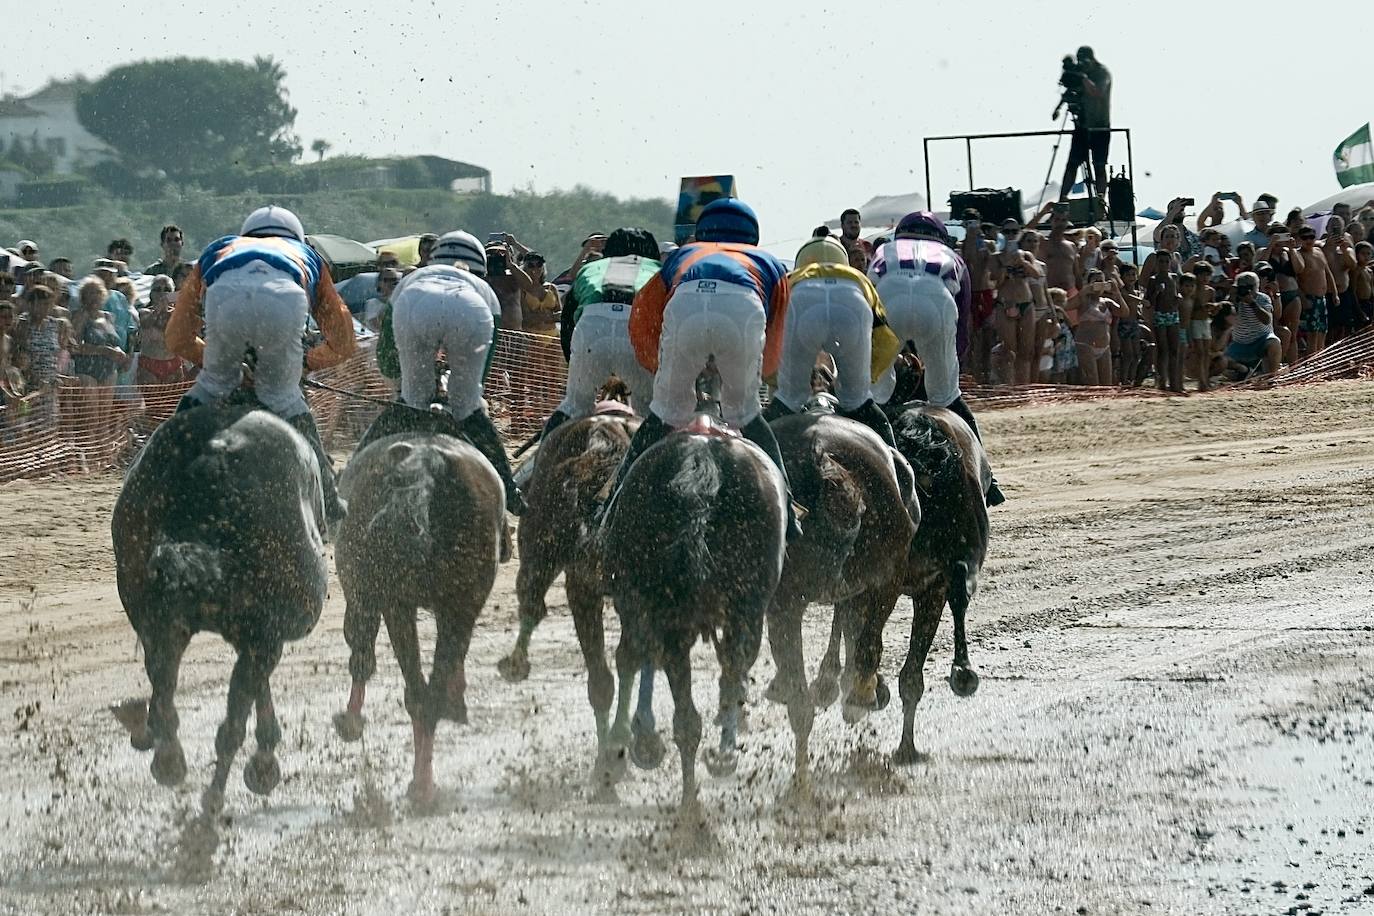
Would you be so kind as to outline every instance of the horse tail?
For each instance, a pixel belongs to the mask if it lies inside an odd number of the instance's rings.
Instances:
[[[915,476],[918,488],[928,493],[955,492],[963,475],[962,455],[957,445],[935,419],[921,410],[904,411],[892,424],[898,450],[907,460]]]
[[[192,541],[169,541],[160,535],[151,552],[148,562],[149,578],[167,592],[195,598],[209,597],[220,590],[224,577],[222,551],[218,548],[204,543]]]
[[[670,502],[676,504],[682,514],[682,526],[669,548],[683,574],[694,583],[704,583],[712,577],[714,564],[710,545],[711,515],[722,484],[721,471],[708,444],[701,442],[692,442],[688,445],[681,465],[668,484]]]
[[[416,544],[423,556],[430,556],[434,547],[434,536],[430,513],[437,478],[426,457],[429,451],[421,447],[411,447],[409,453],[387,472],[386,499],[369,521],[367,529],[369,536]]]
[[[590,429],[583,449],[567,466],[570,473],[564,474],[565,485],[573,489],[575,501],[579,514],[584,515],[617,468],[627,449],[628,438],[623,427],[619,424],[597,423]]]

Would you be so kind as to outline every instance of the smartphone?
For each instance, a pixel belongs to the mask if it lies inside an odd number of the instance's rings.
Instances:
[[[1055,203],[1052,212],[1056,215],[1067,215],[1070,211],[1070,207],[1068,203]]]
[[[1195,206],[1195,198],[1183,198],[1180,202],[1181,205],[1186,207],[1189,206]]]
[[[506,232],[492,232],[487,234],[486,242],[489,244],[497,243],[498,244],[506,242]]]
[[[1218,199],[1235,202],[1238,198],[1238,192],[1224,192],[1218,195]]]

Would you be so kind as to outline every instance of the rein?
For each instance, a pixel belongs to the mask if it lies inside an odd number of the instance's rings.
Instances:
[[[308,387],[326,391],[361,401],[391,407],[399,407],[408,410],[428,415],[431,411],[428,407],[424,408],[416,407],[397,400],[389,400],[339,388],[311,379],[304,379],[303,384]]]

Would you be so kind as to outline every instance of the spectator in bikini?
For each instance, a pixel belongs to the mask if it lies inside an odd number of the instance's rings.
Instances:
[[[1310,357],[1325,348],[1328,328],[1330,303],[1334,297],[1337,287],[1331,268],[1323,252],[1316,248],[1317,234],[1315,229],[1304,225],[1299,233],[1300,252],[1304,261],[1298,273],[1298,279],[1303,297],[1303,307],[1299,328],[1305,347],[1305,356]]]
[[[1155,369],[1156,385],[1160,390],[1182,391],[1182,374],[1181,343],[1179,334],[1180,312],[1179,284],[1170,268],[1170,260],[1166,253],[1153,252],[1147,260],[1146,270],[1150,271],[1145,288],[1145,299],[1152,308],[1154,324],[1153,328],[1156,347]]]
[[[1077,245],[1078,257],[1077,276],[1083,277],[1088,270],[1095,269],[1103,267],[1101,261],[1103,253],[1102,245],[1103,241],[1102,233],[1095,227],[1090,226],[1082,230],[1079,234],[1081,240]]]
[[[1114,377],[1111,353],[1110,326],[1114,318],[1124,314],[1126,308],[1115,300],[1118,293],[1100,270],[1094,269],[1086,273],[1080,299],[1079,323],[1074,332],[1082,384],[1089,386],[1104,386],[1114,384]]]
[[[1040,335],[1044,327],[1044,321],[1052,315],[1052,309],[1048,295],[1049,285],[1045,278],[1046,266],[1041,257],[1046,250],[1049,241],[1033,229],[1026,229],[1021,236],[1021,249],[1032,254],[1041,276],[1029,278],[1033,306],[1032,311],[1035,323],[1035,337],[1032,344],[1036,359],[1031,370],[1030,378],[1033,382],[1036,375],[1039,357],[1042,351],[1044,340]]]
[[[1102,270],[1107,280],[1115,279],[1119,281],[1121,277],[1121,270],[1123,263],[1120,259],[1118,245],[1112,240],[1108,239],[1101,242],[1098,247],[1096,262],[1093,266]]]
[[[1077,349],[1072,327],[1063,306],[1067,299],[1064,289],[1053,288],[1049,291],[1050,299],[1053,304],[1056,329],[1053,341],[1053,365],[1051,379],[1056,384],[1066,384],[1078,368]]]
[[[1349,334],[1357,325],[1357,309],[1355,292],[1351,286],[1351,275],[1357,264],[1355,245],[1346,231],[1346,224],[1339,216],[1333,216],[1328,220],[1326,237],[1322,243],[1322,253],[1331,273],[1334,284],[1334,292],[1329,298],[1329,321],[1328,342],[1336,342]]]
[[[1277,303],[1276,330],[1283,343],[1283,361],[1291,364],[1297,361],[1297,350],[1303,301],[1298,275],[1305,265],[1305,258],[1298,247],[1299,241],[1286,222],[1284,225],[1270,225],[1269,246],[1262,251],[1257,252],[1257,259],[1268,263],[1273,269],[1279,292]],[[1300,210],[1297,218],[1299,228],[1303,228]]]
[[[1013,219],[1010,234],[1008,224],[1004,224],[1005,247],[993,260],[993,276],[997,283],[998,306],[995,317],[995,327],[1001,342],[1003,361],[1006,367],[1005,377],[1013,384],[1025,384],[1029,382],[1036,358],[1035,345],[1034,300],[1030,280],[1040,278],[1041,273],[1033,254],[1022,250],[1018,224]]]
[[[1193,268],[1194,284],[1188,330],[1189,350],[1188,354],[1191,365],[1197,378],[1199,391],[1210,390],[1210,374],[1213,347],[1212,318],[1215,312],[1215,302],[1216,292],[1211,283],[1213,272],[1211,264],[1204,260],[1195,264]]]
[[[1120,379],[1123,387],[1135,387],[1139,382],[1139,372],[1141,361],[1141,341],[1142,295],[1137,283],[1138,272],[1134,265],[1122,263],[1117,281],[1123,307],[1123,311],[1115,325],[1120,347]]]
[[[994,315],[996,310],[996,291],[992,275],[996,255],[995,238],[996,227],[991,224],[980,223],[977,210],[970,210],[965,213],[964,227],[965,234],[961,244],[961,253],[970,272],[972,292],[968,353],[964,356],[975,378],[985,385],[989,379],[989,358],[992,345]],[[989,240],[987,231],[991,227],[994,236]]]
[[[170,351],[165,342],[165,330],[172,313],[175,302],[173,295],[174,287],[170,276],[164,274],[154,277],[150,290],[148,305],[140,311],[140,344],[136,385],[172,384],[184,381],[187,377],[185,360]]]

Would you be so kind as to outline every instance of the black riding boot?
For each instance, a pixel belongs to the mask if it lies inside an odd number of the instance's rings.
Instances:
[[[760,414],[740,430],[744,436],[764,450],[781,473],[786,489],[787,541],[791,542],[801,536],[802,530],[795,513],[788,476],[777,441],[767,421]]]
[[[312,413],[308,410],[300,414],[286,419],[287,423],[304,437],[315,452],[320,468],[320,475],[328,530],[332,536],[338,524],[342,522],[347,513],[347,503],[338,496],[332,462],[324,447]]]
[[[784,403],[775,395],[769,402],[762,412],[762,416],[767,422],[771,422],[785,416],[796,413]]]
[[[974,415],[961,396],[946,407],[965,421],[975,436],[981,443],[981,436]],[[989,488],[985,496],[986,502],[989,507],[995,507],[1005,502],[1006,498],[1000,489],[995,477],[991,477]]]
[[[539,440],[541,443],[546,441],[553,431],[571,418],[560,410],[555,410],[548,418],[540,434]]]
[[[607,507],[619,491],[632,464],[643,452],[670,433],[671,429],[651,409],[633,436],[616,472],[610,498],[604,503]]]
[[[506,497],[506,508],[511,514],[519,516],[525,508],[523,497],[514,481],[511,466],[499,433],[488,415],[480,409],[470,414],[460,425],[463,433],[470,443],[480,451],[493,466],[504,485]]]
[[[180,413],[203,405],[202,402],[193,397],[188,391],[179,401],[173,413]]]
[[[885,413],[876,404],[871,398],[853,411],[842,411],[842,416],[856,421],[863,424],[871,429],[890,447],[896,447],[895,438],[889,421]]]

